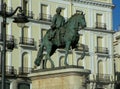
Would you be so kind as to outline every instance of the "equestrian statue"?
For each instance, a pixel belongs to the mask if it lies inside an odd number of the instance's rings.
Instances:
[[[81,27],[82,28],[86,27],[86,24],[85,17],[82,11],[78,11],[67,20],[67,21],[66,23],[64,17],[60,15],[62,7],[61,9],[60,7],[56,9],[56,13],[53,18],[51,27],[47,32],[43,38],[43,40],[40,46],[37,56],[36,60],[34,62],[35,66],[40,66],[41,62],[41,61],[43,58],[43,52],[45,47],[47,53],[45,57],[45,66],[47,62],[48,59],[50,62],[53,69],[55,67],[54,63],[51,58],[52,54],[53,55],[57,48],[64,48],[66,52],[65,53],[65,59],[64,63],[67,67],[68,63],[67,62],[67,58],[69,51],[69,49],[72,48],[72,49],[76,48],[79,40],[79,38],[78,29],[79,31]]]

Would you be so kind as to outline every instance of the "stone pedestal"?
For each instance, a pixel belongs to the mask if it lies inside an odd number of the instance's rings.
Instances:
[[[66,67],[62,68],[49,69],[43,70],[37,70],[32,73],[28,75],[31,78],[32,82],[32,89],[86,89],[87,85],[86,87],[86,81],[87,77],[90,73],[90,71],[88,70],[75,67]]]

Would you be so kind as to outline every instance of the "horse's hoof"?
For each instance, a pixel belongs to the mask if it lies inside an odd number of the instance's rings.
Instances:
[[[65,63],[65,66],[69,66],[69,64],[67,63]]]

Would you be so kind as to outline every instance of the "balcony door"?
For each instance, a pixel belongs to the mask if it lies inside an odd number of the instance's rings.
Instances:
[[[46,20],[47,20],[48,17],[47,12],[48,5],[42,4],[41,5],[41,19]]]
[[[103,38],[101,37],[97,37],[97,47],[102,47],[102,42]]]
[[[28,0],[22,0],[22,5],[24,13],[27,15],[28,7]]]
[[[28,67],[28,53],[24,53],[22,58],[24,59],[22,59],[23,61],[22,60],[23,67]]]
[[[22,27],[22,36],[20,40],[21,40],[21,43],[26,44],[27,43],[28,33],[28,27],[24,27],[23,29]]]
[[[102,50],[103,38],[98,36],[97,39],[97,47],[96,51],[98,52],[102,52]]]
[[[104,64],[103,66],[103,61],[99,61],[98,64],[98,74],[103,74],[103,68]]]
[[[102,14],[97,13],[96,16],[96,22],[100,22],[101,24],[102,20]]]
[[[22,63],[20,64],[22,64],[19,72],[23,74],[28,73],[28,62],[29,58],[28,57],[28,53],[26,51],[24,54],[23,52],[22,59]]]
[[[24,27],[23,31],[22,35],[23,33],[23,37],[28,37],[28,27]]]
[[[97,13],[96,16],[96,26],[97,28],[101,28],[102,26],[102,14]]]

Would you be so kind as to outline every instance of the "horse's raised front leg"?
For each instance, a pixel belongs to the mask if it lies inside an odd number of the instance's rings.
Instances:
[[[68,43],[67,45],[66,43],[65,51],[66,49],[65,58],[64,64],[67,66],[69,65],[67,62],[68,52],[69,54],[70,43]]]
[[[38,52],[37,57],[34,62],[35,66],[35,67],[40,66],[42,58],[43,58],[43,47],[45,46],[41,45],[41,47],[40,47]]]

